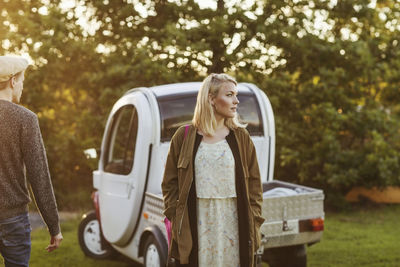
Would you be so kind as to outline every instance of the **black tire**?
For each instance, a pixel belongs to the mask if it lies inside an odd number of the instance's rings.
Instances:
[[[78,236],[79,244],[82,250],[86,256],[96,259],[108,259],[115,255],[115,250],[108,244],[101,244],[102,237],[101,235],[99,222],[96,216],[95,211],[91,211],[83,215],[83,218],[79,225],[78,232]]]
[[[166,259],[162,256],[161,252],[162,250],[161,246],[158,242],[154,237],[153,235],[149,235],[144,246],[143,257],[144,255],[144,267],[162,267],[166,266]],[[157,259],[158,256],[158,261]]]
[[[307,258],[305,245],[297,245],[295,246],[291,246],[267,249],[264,251],[263,260],[268,263],[270,267],[307,267]]]

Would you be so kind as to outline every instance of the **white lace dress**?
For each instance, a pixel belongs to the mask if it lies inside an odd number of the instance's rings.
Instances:
[[[235,267],[240,266],[239,247],[238,219],[236,198],[235,179],[235,164],[232,152],[226,140],[211,144],[201,142],[195,158],[195,175],[197,199],[197,211],[198,245],[199,249],[198,253],[199,267]]]

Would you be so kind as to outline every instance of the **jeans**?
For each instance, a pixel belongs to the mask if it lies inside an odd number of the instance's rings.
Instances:
[[[25,213],[20,215],[0,221],[0,252],[4,259],[5,267],[29,266],[29,262],[31,249],[31,240],[30,235],[31,229],[29,220],[28,213]]]

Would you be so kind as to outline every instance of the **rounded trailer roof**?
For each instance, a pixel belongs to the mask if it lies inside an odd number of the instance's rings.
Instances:
[[[150,87],[147,89],[153,92],[157,98],[160,97],[177,94],[188,93],[198,92],[200,88],[202,83],[200,82],[189,82],[185,83],[179,83],[163,85],[158,86]],[[252,91],[244,84],[239,83],[237,87],[239,93],[247,92],[249,93]]]

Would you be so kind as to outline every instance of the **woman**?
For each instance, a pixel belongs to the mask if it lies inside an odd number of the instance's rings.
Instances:
[[[169,258],[174,258],[178,266],[239,266],[246,267],[255,265],[254,254],[260,244],[259,229],[264,220],[261,216],[262,189],[255,148],[244,125],[238,122],[237,107],[239,103],[237,96],[236,81],[231,77],[225,74],[211,74],[204,80],[198,95],[192,125],[179,128],[171,140],[162,186],[165,207],[164,214],[172,223],[172,240]]]

